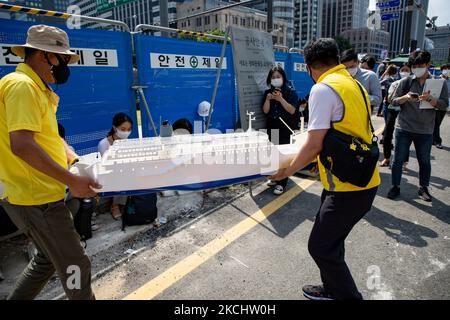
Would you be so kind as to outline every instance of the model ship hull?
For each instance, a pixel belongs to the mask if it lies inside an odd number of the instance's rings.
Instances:
[[[219,135],[200,137],[196,137],[188,142],[178,137],[171,139],[152,138],[142,141],[135,139],[119,145],[114,145],[105,158],[101,159],[95,154],[91,154],[83,158],[76,166],[80,175],[87,175],[95,179],[102,185],[102,189],[96,190],[103,196],[110,196],[122,194],[135,194],[163,190],[199,190],[216,188],[249,181],[273,174],[280,168],[286,167],[298,152],[306,137],[306,133],[297,135],[295,141],[288,145],[274,145],[268,141],[267,136],[258,133],[249,137],[248,132],[231,136]]]

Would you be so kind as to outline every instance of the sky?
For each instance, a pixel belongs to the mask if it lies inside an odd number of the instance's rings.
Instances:
[[[448,0],[429,0],[428,17],[438,16],[436,23],[437,26],[443,26],[449,24],[450,24],[450,1]],[[375,8],[376,0],[370,0],[370,3],[369,8],[372,10],[376,9]]]

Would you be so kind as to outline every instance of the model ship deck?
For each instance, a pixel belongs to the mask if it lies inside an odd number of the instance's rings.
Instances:
[[[209,155],[225,153],[245,153],[259,150],[261,151],[270,149],[271,146],[266,133],[254,131],[248,132],[225,134],[216,134],[178,135],[164,138],[156,137],[140,139],[118,140],[112,145],[102,160],[103,166],[110,166],[142,162],[179,159],[181,157],[191,156],[193,157],[200,154],[205,155]]]

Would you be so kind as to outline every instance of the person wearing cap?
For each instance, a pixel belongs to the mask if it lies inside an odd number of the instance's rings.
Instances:
[[[367,70],[359,68],[358,56],[356,52],[352,49],[344,51],[341,55],[341,63],[346,66],[347,70],[354,79],[356,80],[365,88],[369,95],[370,100],[370,104],[373,112],[374,107],[378,107],[382,101],[382,94],[380,82],[377,76],[374,72]]]
[[[391,59],[387,58],[382,61],[382,62],[378,67],[376,73],[377,74],[380,79],[385,72],[390,61],[390,60]]]
[[[0,181],[5,185],[0,202],[14,223],[33,240],[37,252],[18,280],[14,289],[7,299],[34,299],[56,271],[69,299],[95,299],[91,286],[91,263],[80,242],[80,238],[74,227],[72,215],[64,201],[67,186],[74,197],[84,198],[96,196],[95,190],[102,187],[90,178],[73,175],[67,168],[78,159],[59,135],[56,114],[59,98],[52,90],[49,84],[63,84],[69,79],[70,71],[67,65],[76,63],[80,57],[71,51],[67,33],[58,28],[44,25],[33,25],[28,31],[26,44],[12,47],[13,53],[24,59],[24,63],[20,63],[15,71],[3,77],[0,81],[0,158]]]

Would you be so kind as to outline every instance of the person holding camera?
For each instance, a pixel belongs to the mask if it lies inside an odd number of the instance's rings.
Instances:
[[[377,165],[379,153],[370,119],[370,100],[367,92],[347,71],[345,65],[340,64],[339,51],[336,41],[330,38],[321,38],[310,43],[303,49],[308,72],[315,83],[311,90],[309,100],[309,112],[308,135],[306,142],[286,169],[280,169],[271,179],[280,180],[292,175],[316,158],[318,159],[320,178],[324,188],[321,197],[321,204],[308,243],[309,252],[319,268],[322,281],[321,285],[307,285],[303,287],[303,296],[313,300],[336,300],[363,299],[345,261],[345,240],[352,229],[371,208],[380,182],[380,177]],[[364,155],[363,161],[360,155]],[[329,165],[330,159],[333,164]]]
[[[411,143],[415,146],[417,158],[419,165],[419,184],[418,195],[423,201],[431,202],[432,198],[428,189],[431,173],[431,165],[430,156],[433,139],[433,133],[435,124],[436,110],[446,110],[448,106],[448,92],[447,83],[444,82],[439,98],[432,97],[429,92],[423,92],[424,87],[426,80],[433,78],[428,71],[431,61],[431,57],[430,53],[424,50],[416,51],[411,54],[408,62],[414,75],[400,80],[392,101],[392,106],[400,106],[400,110],[396,127],[395,138],[394,158],[392,168],[392,186],[387,196],[390,199],[396,199],[400,194],[400,185],[402,173],[402,166],[408,156]],[[435,109],[420,109],[420,101],[428,101]]]
[[[298,97],[294,89],[289,86],[287,77],[281,66],[276,66],[269,71],[266,82],[270,89],[266,90],[264,94],[263,111],[266,115],[267,119],[267,129],[270,141],[276,144],[289,144],[292,131],[298,129],[299,116],[298,107]],[[282,195],[287,184],[288,178],[276,182],[274,181],[269,182],[269,186],[274,186],[273,194],[278,195]]]

